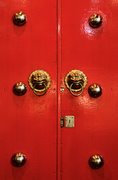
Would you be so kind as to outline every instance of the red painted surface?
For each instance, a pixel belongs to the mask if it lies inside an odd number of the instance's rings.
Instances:
[[[2,0],[0,4],[0,61],[1,65],[0,76],[1,95],[0,106],[1,123],[0,124],[0,151],[1,157],[0,176],[0,180],[78,180],[118,180],[117,163],[117,159],[118,146],[117,144],[118,132],[117,128],[118,124],[118,97],[118,76],[117,69],[118,65],[117,61],[118,37],[118,24],[117,20],[118,12],[118,3],[114,0],[103,1],[99,0],[79,1],[44,0],[35,2],[26,0],[17,2],[13,0]],[[75,97],[71,94],[64,84],[64,77],[71,69],[78,69],[84,72],[88,78],[88,84],[81,96]],[[42,69],[48,72],[51,77],[51,86],[45,95],[40,97],[36,96],[30,88],[28,84],[28,79],[30,74],[37,69]],[[90,156],[97,153],[102,155],[105,162],[104,167],[98,170],[92,170],[88,165],[88,160]],[[22,168],[16,168],[12,166],[10,160],[12,155],[17,152],[23,152],[27,157],[27,163]],[[97,29],[90,28],[88,24],[88,19],[90,15],[97,12],[103,16],[103,25]],[[27,14],[27,24],[22,27],[15,26],[12,21],[12,16],[21,10]],[[102,86],[103,92],[101,97],[94,99],[89,96],[88,91],[88,86],[93,83],[97,83]],[[75,128],[64,128],[60,129],[60,116],[75,115]],[[24,82],[27,86],[27,92],[24,96],[20,97],[13,94],[12,89],[13,85],[20,81]],[[64,88],[64,91],[60,92],[60,87]]]
[[[56,1],[52,0],[34,1],[13,1],[5,0],[0,2],[0,14],[1,18],[0,39],[0,62],[1,66],[0,75],[1,92],[0,111],[1,118],[0,129],[0,151],[1,157],[0,180],[44,180],[48,179],[52,180],[56,180],[56,143],[57,135],[56,137],[57,125],[57,81],[56,36]],[[36,69],[42,69],[48,72],[52,78],[51,87],[45,96],[37,97],[30,88],[28,84],[28,79],[30,74]],[[10,162],[11,156],[16,152],[22,152],[26,154],[27,158],[26,166],[19,168],[12,167]],[[27,17],[27,24],[22,27],[15,26],[12,22],[12,16],[17,12],[22,11],[26,13]],[[21,97],[15,96],[12,92],[12,88],[15,83],[21,81],[27,84],[27,93]]]
[[[73,1],[62,1],[62,77],[64,78],[69,71],[73,69],[78,69],[83,71],[88,76],[88,85],[80,97],[73,97],[67,89],[62,94],[62,115],[75,115],[75,128],[69,129],[62,129],[62,180],[74,180],[78,179],[83,180],[114,180],[118,179],[117,162],[118,145],[117,141],[118,137],[118,98],[118,70],[117,72],[118,64],[117,60],[118,38],[118,23],[117,19],[118,15],[118,2],[112,0],[106,1],[80,1],[77,0]],[[88,160],[90,156],[97,153],[103,156],[105,163],[104,167],[98,170],[91,170],[88,165]],[[98,29],[94,30],[88,26],[88,19],[91,14],[96,12],[101,14],[103,17],[103,25]],[[87,91],[88,86],[93,83],[98,83],[102,86],[103,92],[102,96],[97,99],[90,98]]]

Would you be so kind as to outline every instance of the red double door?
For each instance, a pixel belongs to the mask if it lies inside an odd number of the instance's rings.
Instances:
[[[49,0],[33,1],[23,0],[25,1],[2,0],[0,3],[0,89],[0,158],[0,180],[94,180],[114,180],[118,179],[117,163],[118,161],[118,145],[117,141],[118,135],[118,74],[117,70],[118,66],[117,60],[118,38],[118,24],[117,20],[118,12],[118,5],[117,1],[110,0],[106,1],[82,1],[78,0],[72,1]],[[46,91],[45,95],[36,94],[29,83],[29,76],[37,70],[43,70],[49,74],[50,78],[50,84],[48,89],[44,88]],[[81,94],[77,96],[73,95],[73,91],[77,95],[73,90],[74,83],[70,85],[70,90],[67,86],[65,78],[71,70],[78,70],[83,72],[86,76],[86,85],[83,89]],[[13,15],[21,11],[26,15],[26,23],[19,26],[13,23]],[[92,84],[99,84],[102,90],[101,96],[92,98],[88,90]],[[90,26],[89,22],[91,15],[99,14],[102,19],[102,24],[97,28]],[[24,85],[21,89],[25,87],[25,94],[15,94],[14,86],[20,84]],[[93,162],[93,167],[90,166],[90,157],[94,159],[98,154],[102,159],[102,166],[98,168],[100,160]],[[79,87],[83,86],[81,82]]]

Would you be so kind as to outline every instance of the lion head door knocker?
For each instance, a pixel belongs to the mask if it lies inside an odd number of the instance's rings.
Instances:
[[[81,93],[82,93],[84,89],[87,84],[87,78],[86,76],[82,71],[78,70],[72,70],[66,75],[65,80],[65,82],[66,86],[70,91],[72,95],[77,96],[81,95]]]
[[[37,70],[33,72],[32,72],[30,76],[29,77],[29,84],[34,93],[35,94],[39,96],[44,95],[47,91],[51,84],[51,80],[50,76],[46,71],[42,70]]]

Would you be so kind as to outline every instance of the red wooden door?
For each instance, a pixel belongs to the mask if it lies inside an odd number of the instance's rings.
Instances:
[[[56,150],[57,104],[57,71],[56,48],[56,0],[31,1],[27,1],[2,0],[0,3],[0,20],[1,24],[0,33],[0,62],[1,66],[0,73],[1,94],[0,109],[1,118],[0,129],[0,151],[1,157],[0,179],[3,180],[44,180],[48,179],[52,180],[56,180]],[[49,73],[51,80],[51,85],[44,96],[39,96],[35,95],[29,85],[28,80],[31,73],[36,70],[44,70]],[[16,153],[21,153],[26,156],[27,160],[23,167],[16,167],[11,164],[11,157]],[[18,26],[13,23],[13,15],[21,11],[27,15],[27,23],[21,26]],[[19,82],[23,82],[27,87],[27,92],[22,96],[15,95],[13,92],[13,85]],[[22,161],[22,157],[19,157],[18,161]],[[20,166],[19,163],[16,165]]]
[[[61,108],[63,116],[71,115],[75,117],[75,128],[62,128],[62,180],[74,180],[78,179],[83,180],[113,180],[118,179],[117,162],[118,142],[117,144],[118,134],[118,115],[117,111],[118,97],[118,70],[117,54],[118,44],[118,23],[117,19],[118,15],[118,2],[110,0],[106,1],[79,1],[77,0],[73,1],[62,1],[62,73],[63,81],[64,83],[64,78],[69,71],[75,69],[83,71],[87,75],[88,82],[81,95],[77,97],[72,95],[63,83],[62,83],[62,87],[66,89],[62,92],[62,104]],[[99,169],[93,169],[89,167],[88,160],[93,155],[101,155],[104,160],[104,165]],[[102,95],[97,98],[91,97],[88,93],[88,87],[95,82],[100,85],[102,89]],[[98,21],[99,28],[91,27],[88,22],[88,19],[95,14],[101,15],[102,19],[102,24]]]
[[[98,0],[94,1],[60,1],[49,0],[37,1],[15,1],[1,0],[0,5],[0,59],[1,64],[0,77],[0,98],[0,113],[1,117],[0,130],[0,151],[1,157],[0,176],[0,180],[70,180],[74,180],[78,179],[83,180],[114,180],[118,179],[117,166],[117,153],[118,149],[117,140],[118,136],[117,129],[117,121],[118,117],[117,112],[118,97],[117,92],[118,85],[117,60],[117,50],[118,46],[117,42],[118,36],[117,30],[118,26],[117,18],[118,12],[118,2],[113,0],[103,1]],[[92,95],[88,91],[89,87],[94,84],[99,84],[96,94],[100,90],[99,97],[91,91]],[[101,158],[91,162],[90,168],[90,157],[95,155]],[[97,18],[96,23],[89,18]],[[17,19],[13,20],[14,14]],[[18,16],[22,17],[19,22]],[[60,118],[62,123],[60,128]],[[74,70],[78,70],[76,74]],[[95,88],[95,85],[91,87]]]

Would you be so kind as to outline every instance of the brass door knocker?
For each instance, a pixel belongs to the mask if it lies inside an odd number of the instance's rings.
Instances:
[[[50,87],[51,83],[51,79],[50,76],[46,71],[42,70],[37,70],[33,72],[32,72],[29,78],[29,84],[34,93],[35,94],[39,96],[43,95],[48,91],[46,90]]]
[[[72,70],[66,75],[65,80],[66,87],[70,90],[70,91],[72,95],[76,96],[80,96],[82,93],[84,89],[87,84],[87,78],[86,76],[82,71],[78,70]]]

